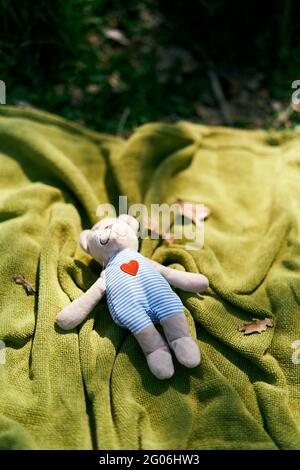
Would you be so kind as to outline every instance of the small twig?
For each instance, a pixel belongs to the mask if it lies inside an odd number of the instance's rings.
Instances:
[[[122,136],[123,134],[124,128],[130,113],[130,108],[128,107],[126,107],[122,114],[118,125],[117,134],[118,136]]]
[[[29,295],[35,295],[36,292],[34,288],[31,283],[27,280],[21,275],[15,275],[14,278],[15,283],[23,286],[28,296]]]
[[[232,125],[232,121],[229,107],[222,89],[221,84],[217,75],[213,70],[209,70],[208,73],[210,80],[212,89],[219,107],[221,115],[226,125]]]

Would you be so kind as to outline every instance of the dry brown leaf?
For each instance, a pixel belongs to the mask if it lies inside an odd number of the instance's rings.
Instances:
[[[148,231],[154,232],[160,236],[158,237],[160,237],[166,240],[170,243],[174,242],[173,241],[173,236],[171,233],[162,231],[158,223],[149,217],[146,222],[146,227]]]
[[[121,78],[119,72],[114,72],[106,78],[109,84],[112,88],[114,92],[119,93],[121,93],[125,91],[126,89],[126,85]]]
[[[197,227],[202,226],[202,222],[210,215],[210,209],[203,205],[199,212],[199,208],[195,204],[189,203],[178,198],[176,201],[178,208],[179,213],[185,217],[193,221]],[[149,217],[146,222],[146,226],[147,230],[158,234],[160,238],[164,239],[170,244],[174,243],[174,236],[170,232],[166,232],[162,231],[158,223],[154,220]]]
[[[201,222],[207,218],[210,213],[210,209],[203,205],[200,211],[198,207],[194,204],[188,203],[181,199],[177,199],[176,202],[178,206],[179,213],[184,216],[188,218],[194,222],[197,227],[201,226]],[[159,223],[149,217],[146,221],[146,228],[150,231],[156,233],[159,237],[164,239],[170,244],[174,243],[174,236],[172,233],[161,230]]]
[[[200,211],[196,204],[192,204],[185,201],[179,198],[176,201],[177,205],[178,203],[179,211],[183,216],[188,218],[194,222],[196,226],[202,226],[202,222],[210,215],[210,209],[207,207],[203,205]]]
[[[101,90],[101,89],[100,85],[92,83],[88,85],[87,84],[86,90],[88,94],[98,94]]]
[[[87,37],[87,40],[91,45],[99,47],[101,43],[101,41],[98,35],[94,33],[89,33]]]
[[[29,295],[34,295],[36,292],[34,288],[31,283],[27,280],[21,275],[15,275],[14,278],[15,283],[18,284],[23,285],[24,288],[28,296]]]
[[[253,319],[253,323],[243,324],[244,325],[238,328],[240,332],[244,332],[244,335],[247,335],[255,333],[260,333],[267,330],[268,327],[271,328],[274,326],[273,320],[269,318],[266,318],[261,320],[259,319]]]
[[[125,46],[129,44],[129,40],[128,39],[124,34],[123,32],[118,29],[114,28],[104,28],[103,31],[104,34],[107,38],[119,43],[120,44]]]

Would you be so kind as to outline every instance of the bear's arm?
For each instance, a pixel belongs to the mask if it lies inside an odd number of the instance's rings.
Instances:
[[[195,293],[205,291],[209,286],[209,282],[207,278],[202,274],[180,271],[175,269],[169,268],[158,263],[156,261],[150,260],[152,265],[171,285],[187,292],[191,292]]]
[[[62,328],[66,330],[72,329],[79,325],[89,314],[101,299],[105,292],[106,288],[105,282],[104,271],[103,271],[100,278],[80,297],[76,299],[68,305],[60,312],[56,318],[57,324]]]

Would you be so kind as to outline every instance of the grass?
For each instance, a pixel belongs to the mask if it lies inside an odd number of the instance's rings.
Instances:
[[[187,3],[177,0],[115,1],[99,0],[74,0],[58,1],[0,0],[0,78],[6,82],[8,103],[42,108],[98,130],[126,135],[142,123],[159,120],[170,122],[182,119],[213,124],[229,124],[242,127],[294,126],[300,122],[296,113],[292,113],[284,120],[280,119],[291,98],[291,81],[300,79],[299,22],[300,5],[294,0],[275,0],[271,5],[255,0],[240,2],[236,0],[191,0]],[[212,87],[210,71],[216,78],[230,113],[230,122],[224,122],[221,103]]]

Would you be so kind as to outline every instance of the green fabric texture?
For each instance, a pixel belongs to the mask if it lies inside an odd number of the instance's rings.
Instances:
[[[156,123],[141,126],[127,140],[86,130],[55,116],[37,111],[0,106],[0,340],[5,342],[6,364],[0,364],[0,449],[300,449],[300,366],[292,362],[292,343],[300,337],[299,293],[300,289],[300,136],[295,132],[288,133],[238,130],[197,125],[183,122],[173,125]],[[175,375],[171,380],[159,381],[151,375],[143,355],[132,335],[117,326],[110,317],[104,298],[80,327],[70,332],[64,332],[55,326],[55,317],[62,308],[88,288],[100,274],[100,266],[79,248],[78,239],[81,229],[90,227],[97,220],[96,209],[99,203],[118,203],[118,195],[128,195],[128,204],[174,203],[177,198],[210,206],[212,214],[205,224],[205,247],[200,250],[186,250],[183,240],[169,246],[164,240],[145,240],[140,244],[142,253],[168,266],[205,274],[211,280],[208,293],[197,295],[180,292],[193,333],[197,335],[202,353],[202,364],[191,371],[175,363]],[[245,336],[237,329],[245,322],[264,317],[273,317],[276,326],[260,334]],[[15,283],[12,277],[20,273],[36,286],[36,296],[27,296],[22,286]]]

